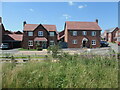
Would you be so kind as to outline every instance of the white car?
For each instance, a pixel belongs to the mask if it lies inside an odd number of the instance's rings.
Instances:
[[[0,45],[0,49],[9,49],[9,44],[7,43],[3,43]]]

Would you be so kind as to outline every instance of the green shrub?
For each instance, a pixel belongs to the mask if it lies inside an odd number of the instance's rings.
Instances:
[[[55,45],[53,46],[49,46],[47,50],[48,52],[46,53],[51,53],[53,58],[57,58],[58,54],[59,54],[61,49],[60,49],[59,45]]]

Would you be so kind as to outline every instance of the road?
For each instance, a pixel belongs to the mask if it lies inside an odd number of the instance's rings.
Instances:
[[[78,53],[78,54],[81,53],[87,53],[85,52],[90,53],[101,54],[105,55],[103,54],[108,54],[110,51],[110,47],[103,47],[105,48],[100,48],[90,49],[84,48],[86,49],[79,49],[81,48],[77,49],[79,48],[75,49],[77,48],[72,49],[74,48],[62,49],[63,52],[67,52],[71,54]],[[20,55],[36,55],[34,54],[39,55],[47,55],[47,50],[39,51],[20,51],[17,49],[13,49],[11,50],[2,50],[1,49],[0,54],[11,53],[9,54]]]

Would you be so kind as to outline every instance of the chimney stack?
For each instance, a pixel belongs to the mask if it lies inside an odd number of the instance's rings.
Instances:
[[[2,23],[2,17],[0,17],[0,23]]]
[[[23,23],[23,25],[24,27],[26,23],[27,24],[25,20]]]
[[[98,23],[98,19],[96,19],[96,23]]]

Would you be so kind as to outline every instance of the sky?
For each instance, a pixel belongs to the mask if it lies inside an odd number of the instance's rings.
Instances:
[[[21,30],[19,31],[23,31],[23,21],[25,21],[29,24],[49,24],[56,25],[57,29],[57,31],[61,31],[64,29],[65,21],[74,21],[95,22],[96,19],[98,19],[98,23],[100,27],[101,27],[103,31],[110,28],[117,27],[118,25],[118,3],[116,2],[73,2],[69,1],[71,2],[2,2],[2,20],[6,30],[16,31]]]

